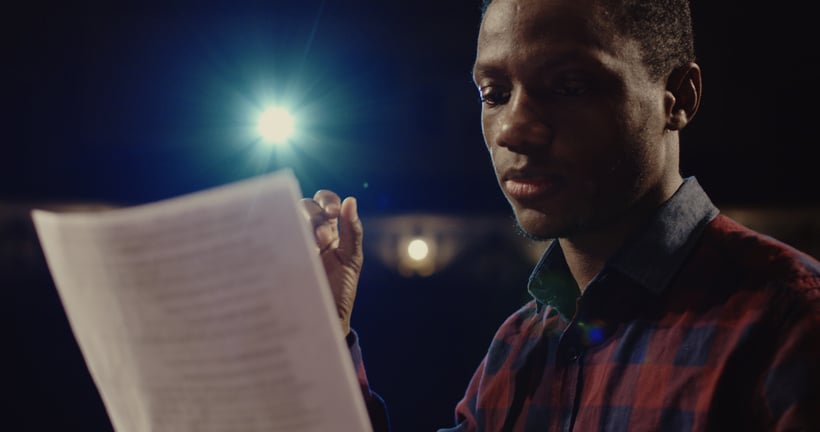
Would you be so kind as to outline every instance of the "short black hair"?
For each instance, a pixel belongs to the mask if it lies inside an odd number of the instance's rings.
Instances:
[[[611,21],[622,34],[637,40],[643,51],[643,59],[652,77],[658,79],[664,78],[676,68],[695,61],[694,36],[689,0],[600,0],[611,15]],[[481,7],[482,17],[492,0],[482,0]]]

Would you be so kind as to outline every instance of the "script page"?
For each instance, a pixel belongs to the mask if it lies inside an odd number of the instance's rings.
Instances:
[[[367,432],[371,430],[365,407],[311,230],[298,208],[301,191],[291,171],[282,171],[237,183],[146,205],[91,213],[54,213],[36,209],[31,213],[49,267],[70,324],[113,425],[118,432],[207,431]]]

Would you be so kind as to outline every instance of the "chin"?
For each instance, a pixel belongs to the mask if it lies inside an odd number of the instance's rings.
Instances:
[[[564,224],[550,217],[546,214],[532,209],[514,209],[517,229],[520,233],[530,239],[538,241],[546,241],[565,236],[566,232],[569,231],[569,227],[563,226]]]

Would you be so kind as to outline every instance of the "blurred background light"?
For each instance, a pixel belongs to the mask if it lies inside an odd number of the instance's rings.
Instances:
[[[417,238],[410,241],[407,248],[407,252],[410,258],[416,261],[420,261],[425,259],[428,256],[429,248],[426,242],[422,239]]]
[[[441,231],[436,232],[437,226],[431,224],[425,226],[420,230],[418,225],[413,232],[421,232],[421,235],[411,235],[396,233],[398,248],[397,272],[403,276],[408,277],[416,275],[424,277],[428,277],[441,270],[445,264],[438,253],[441,248],[451,246],[456,248],[460,245],[444,245]]]
[[[418,213],[366,217],[363,222],[367,228],[368,235],[364,246],[368,253],[376,258],[384,266],[405,277],[421,276],[426,277],[436,275],[446,270],[463,256],[486,247],[485,242],[494,242],[493,249],[514,251],[515,260],[531,266],[537,262],[544,249],[548,246],[548,242],[534,242],[520,235],[514,230],[508,217],[502,216],[487,216],[469,217],[444,214]]]

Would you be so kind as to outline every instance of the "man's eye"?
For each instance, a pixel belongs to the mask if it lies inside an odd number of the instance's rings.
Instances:
[[[583,95],[589,90],[589,86],[586,82],[574,80],[570,80],[561,83],[553,88],[553,93],[558,95],[565,96],[578,96]]]
[[[509,92],[493,89],[487,87],[480,89],[480,101],[484,104],[490,106],[494,106],[505,103],[509,100]]]

